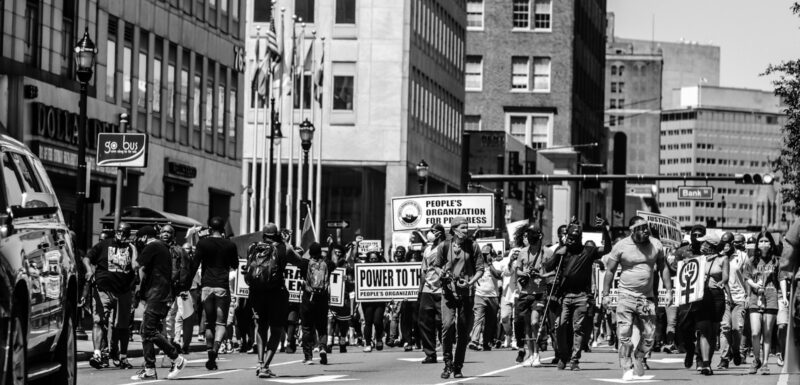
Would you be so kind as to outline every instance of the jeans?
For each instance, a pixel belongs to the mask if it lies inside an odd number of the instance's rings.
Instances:
[[[588,307],[588,295],[585,293],[567,293],[563,297],[559,321],[556,327],[557,333],[559,359],[565,363],[572,361],[577,363],[581,357],[582,344],[585,332],[584,325]]]
[[[229,311],[231,298],[228,289],[222,288],[202,287],[201,299],[203,304],[206,319],[205,332],[206,345],[209,350],[218,351],[219,345],[224,338],[227,324],[227,319]]]
[[[382,302],[378,302],[370,303],[366,302],[361,304],[364,315],[364,339],[366,344],[370,344],[373,343],[373,325],[375,330],[374,341],[376,343],[382,341],[384,330],[384,326],[383,322],[386,304]]]
[[[726,310],[721,323],[720,343],[721,359],[731,360],[737,355],[744,357],[743,351],[744,343],[743,343],[745,336],[743,332],[747,316],[746,301],[734,303],[732,306],[726,306]]]
[[[303,333],[302,342],[302,347],[305,359],[312,359],[315,338],[317,339],[320,350],[324,351],[327,340],[327,319],[329,306],[328,301],[329,297],[326,295],[318,294],[314,295],[313,300],[311,293],[303,292],[302,296],[301,311],[301,325]]]
[[[146,368],[156,368],[156,359],[155,346],[157,346],[172,360],[176,359],[179,355],[175,348],[161,331],[163,328],[163,321],[167,315],[171,304],[169,302],[157,301],[147,301],[143,316],[141,329],[143,352]]]
[[[419,335],[420,331],[418,325],[419,301],[405,301],[401,303],[400,326],[403,342],[411,346],[415,344],[419,344]]]
[[[649,353],[653,346],[654,342],[656,304],[652,298],[646,298],[620,293],[617,305],[617,334],[619,342],[619,354],[620,364],[623,369],[630,369],[632,366],[631,356],[632,352],[637,359],[644,358]],[[637,347],[634,353],[631,338],[634,325],[639,328],[641,336]]]
[[[477,343],[481,342],[481,336],[483,336],[483,344],[492,344],[497,326],[498,297],[488,297],[476,296],[473,309],[474,315],[474,323],[471,334],[471,340]]]
[[[437,330],[441,330],[442,321],[441,294],[422,292],[419,296],[419,306],[418,325],[420,330],[421,344],[426,356],[436,356],[437,338]]]
[[[446,365],[456,369],[461,369],[463,366],[467,345],[470,337],[469,333],[472,327],[474,312],[473,314],[474,297],[470,295],[469,290],[460,289],[461,303],[457,303],[443,299],[441,304],[442,314],[442,345],[443,357]],[[455,357],[453,354],[453,345],[455,342]]]

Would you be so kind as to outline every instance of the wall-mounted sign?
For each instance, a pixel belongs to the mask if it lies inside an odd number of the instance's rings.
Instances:
[[[191,179],[196,178],[197,174],[197,169],[191,165],[183,163],[173,160],[167,158],[165,160],[166,164],[166,168],[167,174],[178,177],[182,178]]]
[[[245,73],[245,51],[244,47],[238,46],[234,46],[234,64],[233,66],[234,70],[241,73]]]
[[[147,149],[148,139],[147,134],[139,133],[99,133],[97,141],[99,145],[97,163],[98,166],[112,167],[120,167],[141,168],[147,166]]]
[[[40,137],[55,141],[61,144],[77,148],[78,140],[78,134],[79,114],[43,104],[38,102],[35,102],[31,104],[33,134]],[[86,149],[93,150],[97,148],[97,144],[96,139],[99,133],[110,133],[119,131],[119,125],[90,118],[87,119],[86,140]]]

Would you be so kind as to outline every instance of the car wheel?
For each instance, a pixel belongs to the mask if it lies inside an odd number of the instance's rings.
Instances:
[[[55,360],[62,365],[58,372],[54,373],[46,383],[58,385],[75,385],[77,374],[76,349],[76,334],[72,315],[68,315],[65,319],[62,332],[55,353]]]
[[[19,315],[15,315],[12,320],[9,344],[10,353],[8,357],[9,361],[7,367],[9,368],[6,379],[6,384],[21,385],[25,385],[27,381],[27,341],[23,326],[23,321]]]

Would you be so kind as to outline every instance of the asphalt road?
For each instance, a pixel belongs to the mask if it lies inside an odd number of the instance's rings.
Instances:
[[[328,365],[302,365],[302,354],[277,354],[271,368],[279,377],[267,380],[255,378],[256,355],[236,353],[222,356],[218,362],[219,370],[211,372],[204,368],[206,353],[194,353],[187,356],[189,363],[181,374],[180,383],[205,385],[270,383],[279,384],[304,384],[340,382],[350,384],[451,384],[459,383],[474,384],[567,384],[644,383],[680,384],[691,382],[707,385],[781,385],[800,383],[800,375],[781,375],[781,369],[772,361],[771,367],[772,375],[746,375],[747,366],[717,371],[715,375],[707,377],[683,368],[682,355],[654,354],[649,360],[651,368],[641,380],[621,381],[622,372],[618,367],[617,353],[604,346],[583,355],[580,372],[560,371],[553,365],[545,365],[539,368],[522,367],[514,362],[516,352],[509,350],[495,350],[488,352],[476,352],[468,350],[463,379],[441,380],[440,375],[443,364],[421,364],[422,352],[404,352],[400,349],[389,349],[364,353],[359,349],[351,349],[347,354],[331,353]],[[159,381],[142,382],[129,380],[137,370],[102,369],[97,371],[82,361],[79,365],[78,383],[82,385],[112,385],[165,382],[169,368],[158,368]],[[142,365],[142,358],[130,359],[134,366]],[[552,358],[552,352],[544,352],[543,359]]]

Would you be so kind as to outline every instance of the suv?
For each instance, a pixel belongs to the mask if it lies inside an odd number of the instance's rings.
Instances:
[[[77,273],[72,239],[57,201],[53,187],[39,159],[23,143],[4,135],[0,135],[0,168],[2,172],[0,180],[0,385],[23,384],[30,380],[46,379],[46,383],[75,385],[77,373],[75,327],[77,297]]]

